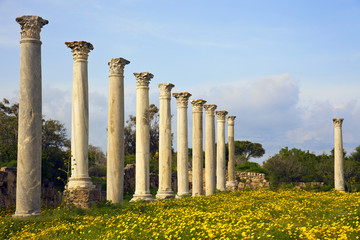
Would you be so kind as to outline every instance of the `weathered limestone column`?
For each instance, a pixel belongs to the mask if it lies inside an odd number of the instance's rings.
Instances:
[[[156,197],[158,199],[163,199],[174,198],[174,194],[171,188],[172,162],[172,156],[171,133],[171,111],[170,107],[171,97],[171,89],[175,86],[170,83],[160,83],[158,85],[160,93],[160,109],[159,118],[160,116],[159,125],[159,188]]]
[[[16,201],[16,210],[13,218],[41,215],[40,206],[41,208],[41,158],[42,150],[41,146],[42,140],[42,92],[41,61],[41,49],[40,32],[42,27],[48,23],[48,21],[37,16],[23,16],[15,19],[20,24],[21,30],[21,37],[20,44],[21,48],[20,55],[20,76],[19,99],[18,145],[17,168]]]
[[[228,124],[228,147],[229,153],[228,172],[228,181],[225,185],[233,191],[236,190],[237,186],[237,183],[235,177],[235,170],[234,151],[234,121],[236,117],[237,116],[227,116]]]
[[[186,197],[190,195],[189,192],[189,187],[188,164],[188,119],[187,114],[188,104],[188,100],[191,96],[191,94],[187,92],[182,92],[180,93],[173,93],[173,95],[177,101],[177,172],[178,190],[176,198]]]
[[[218,105],[212,104],[204,105],[206,115],[205,122],[205,192],[207,196],[214,194],[216,180],[215,178],[216,174],[215,147],[215,126],[214,113]]]
[[[137,85],[136,102],[136,163],[135,186],[135,193],[130,201],[142,200],[151,202],[154,201],[150,192],[150,175],[149,171],[150,144],[149,111],[149,84],[152,77],[153,79],[153,74],[146,72],[140,73],[134,73],[136,80]]]
[[[200,99],[191,101],[193,108],[193,138],[192,161],[192,196],[198,196],[203,195],[203,106],[207,101]]]
[[[225,191],[226,189],[226,169],[225,148],[225,116],[229,113],[226,111],[216,111],[217,121],[217,154],[216,175],[217,175],[216,182],[216,188],[221,191]]]
[[[343,151],[342,130],[342,123],[344,119],[342,118],[335,118],[333,119],[334,127],[334,177],[335,189],[336,189],[341,192],[345,192],[344,181],[343,159]]]
[[[113,58],[108,63],[110,68],[109,75],[109,98],[108,121],[108,127],[107,158],[107,200],[113,203],[119,203],[123,201],[124,181],[124,67],[131,62],[123,58]]]
[[[84,41],[76,41],[72,42],[65,42],[65,44],[72,50],[74,62],[73,67],[73,78],[72,113],[71,149],[72,158],[71,165],[72,170],[68,185],[68,189],[83,188],[94,188],[95,186],[91,181],[88,172],[88,143],[89,127],[88,88],[88,53],[94,49],[92,44]]]

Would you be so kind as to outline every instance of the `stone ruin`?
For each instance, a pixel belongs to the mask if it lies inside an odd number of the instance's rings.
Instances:
[[[23,16],[15,19],[21,26],[20,55],[20,69],[18,151],[16,197],[16,211],[13,217],[24,217],[41,215],[41,130],[42,122],[41,81],[41,51],[40,30],[49,22],[38,16]],[[268,184],[261,174],[235,176],[234,163],[234,122],[235,116],[227,116],[228,124],[229,165],[227,169],[228,182],[226,182],[225,147],[225,125],[227,110],[216,111],[217,123],[217,149],[215,157],[215,129],[214,112],[217,106],[213,104],[204,105],[207,101],[201,99],[191,100],[193,120],[193,135],[192,178],[192,197],[203,195],[205,190],[207,195],[212,195],[215,188],[221,191],[245,187],[255,188]],[[71,164],[72,170],[67,189],[69,203],[79,207],[88,207],[101,199],[101,192],[90,180],[88,172],[88,146],[89,126],[88,93],[88,55],[94,48],[91,43],[84,41],[65,42],[67,47],[71,49],[73,56],[73,88],[71,145],[72,159]],[[122,58],[114,58],[109,61],[109,96],[107,162],[107,194],[106,199],[114,203],[122,202],[124,190],[124,67],[131,62]],[[150,192],[149,153],[149,84],[154,75],[148,72],[134,73],[136,80],[136,150],[135,193],[132,200],[154,201]],[[169,83],[158,84],[160,95],[160,114],[159,135],[160,140],[159,159],[159,189],[156,199],[174,198],[174,189],[171,171],[171,91],[176,85]],[[187,92],[172,93],[177,102],[177,155],[177,167],[178,171],[177,190],[177,198],[190,195],[187,159],[188,142],[187,111],[189,98],[191,94]],[[334,119],[335,129],[335,186],[339,191],[343,191],[342,133],[341,128],[342,119]],[[203,113],[204,107],[206,112],[205,125],[205,173],[203,169]]]

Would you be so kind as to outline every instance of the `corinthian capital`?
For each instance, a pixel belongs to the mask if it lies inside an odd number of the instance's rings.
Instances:
[[[188,105],[188,100],[192,95],[190,93],[186,92],[181,92],[179,93],[173,93],[173,97],[175,97],[177,101],[177,106],[180,107],[187,107]]]
[[[335,128],[336,127],[341,128],[342,127],[342,123],[344,119],[345,118],[333,118],[333,123]]]
[[[234,121],[236,117],[237,116],[228,116],[226,117],[228,121],[228,125],[231,125],[229,126],[234,125]]]
[[[160,98],[171,98],[171,92],[172,88],[176,85],[174,85],[170,83],[159,83],[158,85],[160,93]]]
[[[41,29],[44,25],[48,24],[48,20],[46,20],[38,16],[34,16],[24,15],[26,16],[18,17],[16,18],[16,22],[20,23],[21,29],[21,38],[24,39],[28,38],[40,40],[40,33]]]
[[[95,48],[93,46],[91,43],[84,41],[75,41],[73,42],[65,42],[65,43],[69,49],[70,48],[73,54],[73,56],[74,60],[78,59],[87,60],[88,58],[88,53]]]
[[[193,112],[202,112],[203,110],[203,105],[208,101],[206,101],[202,99],[195,99],[197,100],[192,100],[191,103],[193,107]]]
[[[228,113],[228,112],[224,110],[222,111],[216,111],[217,120],[219,120],[224,121],[226,116]]]
[[[214,113],[217,107],[217,105],[213,104],[205,104],[204,106],[206,115],[207,114],[214,115]]]
[[[136,78],[136,83],[138,87],[141,86],[147,86],[145,87],[149,86],[150,81],[154,76],[154,75],[148,72],[143,72],[139,73],[134,73],[134,74]]]
[[[109,68],[110,66],[109,75],[113,75],[113,74],[117,75],[119,74],[123,75],[125,65],[129,64],[131,62],[123,58],[113,58],[108,62]]]

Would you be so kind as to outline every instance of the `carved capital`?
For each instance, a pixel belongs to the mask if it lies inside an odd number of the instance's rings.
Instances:
[[[217,120],[224,121],[225,121],[225,118],[228,113],[228,112],[224,110],[222,111],[216,111]]]
[[[214,113],[217,107],[217,105],[213,104],[206,104],[204,105],[205,111],[205,113],[210,115],[214,115]]]
[[[109,68],[110,66],[109,75],[123,75],[125,65],[129,64],[131,62],[123,58],[113,58],[108,62]]]
[[[171,96],[171,92],[172,88],[176,85],[174,85],[170,83],[160,83],[158,84],[159,90],[160,98],[169,98],[170,100]]]
[[[192,100],[191,103],[193,107],[193,112],[202,112],[203,110],[203,105],[208,101],[206,101],[202,99],[195,99],[197,100]]]
[[[234,121],[236,117],[237,116],[228,116],[226,117],[228,121],[228,125],[231,126],[235,125],[234,124]]]
[[[91,43],[84,41],[75,41],[73,42],[65,42],[65,43],[69,49],[70,48],[73,54],[74,61],[75,60],[79,59],[86,60],[88,59],[88,53],[95,48],[93,46]]]
[[[190,93],[186,92],[181,92],[179,93],[172,93],[173,97],[175,97],[177,101],[177,106],[180,107],[187,107],[188,105],[188,100],[192,95]]]
[[[333,123],[335,128],[341,128],[342,127],[342,123],[344,119],[345,118],[333,118]]]
[[[143,72],[139,73],[134,73],[135,77],[136,77],[136,81],[137,87],[143,86],[148,87],[151,79],[155,76],[154,75],[148,72]]]
[[[21,38],[24,39],[28,38],[40,40],[40,33],[41,29],[44,25],[48,24],[48,20],[46,20],[38,16],[34,16],[24,15],[26,16],[18,17],[16,19],[16,23],[17,21],[20,25],[21,29]]]

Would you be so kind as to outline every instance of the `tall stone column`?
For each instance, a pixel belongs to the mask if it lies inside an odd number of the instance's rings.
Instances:
[[[150,156],[150,139],[149,116],[149,85],[150,81],[153,77],[153,74],[146,72],[140,73],[134,73],[136,80],[137,85],[136,100],[136,163],[135,186],[135,193],[131,201],[143,200],[151,202],[154,201],[150,192],[149,160]]]
[[[193,108],[193,138],[192,161],[192,196],[198,196],[203,195],[203,106],[207,101],[200,99],[191,101]]]
[[[216,167],[217,165],[216,172],[217,177],[216,180],[216,188],[221,191],[225,191],[226,189],[226,169],[225,148],[225,116],[226,116],[228,112],[226,111],[216,111],[217,121],[217,162]]]
[[[160,111],[159,115],[160,119],[159,124],[159,188],[156,197],[158,199],[163,199],[174,198],[174,194],[171,188],[172,162],[172,156],[171,133],[171,111],[170,107],[171,97],[171,89],[175,86],[170,83],[160,83],[158,85],[160,93],[159,97],[160,99]]]
[[[334,127],[334,177],[335,189],[336,189],[341,192],[345,192],[344,181],[344,175],[343,164],[344,166],[343,159],[343,151],[342,130],[342,123],[344,119],[342,118],[335,118],[333,119]]]
[[[21,29],[20,52],[20,76],[19,99],[18,142],[17,171],[16,198],[16,210],[13,218],[41,215],[40,206],[41,208],[41,157],[42,151],[41,147],[42,139],[42,88],[41,65],[41,49],[40,32],[42,27],[48,23],[48,21],[37,16],[22,16],[15,19],[20,25]]]
[[[73,67],[73,78],[72,113],[71,149],[72,158],[71,165],[72,170],[68,185],[68,189],[83,188],[94,188],[95,186],[91,182],[88,172],[88,151],[89,119],[88,96],[88,53],[94,49],[91,43],[83,41],[76,41],[72,42],[65,42],[65,44],[72,50],[74,62]]]
[[[188,100],[191,96],[191,94],[187,92],[182,92],[180,93],[173,93],[173,95],[177,101],[177,172],[178,190],[176,198],[180,198],[182,197],[189,196],[189,187],[188,164],[188,119],[187,114],[188,104]]]
[[[205,120],[205,192],[207,196],[214,194],[216,180],[215,178],[216,174],[215,147],[215,126],[214,113],[218,105],[213,104],[204,105],[206,115]]]
[[[236,117],[237,116],[227,116],[228,124],[228,149],[229,153],[228,172],[228,182],[226,183],[227,187],[234,191],[237,187],[237,184],[235,176],[235,170],[234,151],[234,121]]]
[[[124,181],[124,67],[131,62],[123,58],[113,58],[108,63],[110,68],[109,75],[109,92],[108,127],[107,158],[107,200],[113,203],[119,203],[123,201]]]

